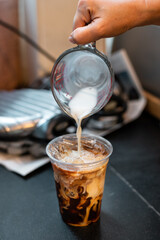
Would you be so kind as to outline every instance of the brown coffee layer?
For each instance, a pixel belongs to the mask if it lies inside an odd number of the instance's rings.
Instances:
[[[54,175],[55,179],[56,187],[60,210],[63,220],[67,223],[74,226],[86,226],[92,222],[96,222],[99,218],[103,193],[104,184],[106,167],[107,163],[104,163],[101,167],[87,171],[77,172],[70,171],[59,168],[57,165],[52,164],[54,171]]]

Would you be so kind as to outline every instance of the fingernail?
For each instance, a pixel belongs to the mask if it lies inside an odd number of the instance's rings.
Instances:
[[[71,34],[69,37],[69,41],[74,44],[76,43]]]

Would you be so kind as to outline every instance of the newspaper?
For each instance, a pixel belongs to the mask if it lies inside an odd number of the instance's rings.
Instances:
[[[49,158],[47,157],[36,159],[31,156],[32,155],[17,156],[11,155],[4,153],[0,153],[0,164],[7,168],[7,169],[16,173],[22,176],[25,176],[39,168],[44,165],[48,163],[49,162]]]

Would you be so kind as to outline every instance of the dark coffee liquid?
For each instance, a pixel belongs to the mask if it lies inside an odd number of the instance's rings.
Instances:
[[[52,164],[54,172],[57,194],[59,202],[60,211],[63,219],[66,223],[75,226],[86,226],[92,222],[96,222],[99,218],[100,214],[101,204],[103,193],[104,184],[106,167],[107,163],[104,164],[104,165],[97,169],[76,173],[78,172],[73,172],[62,169]]]

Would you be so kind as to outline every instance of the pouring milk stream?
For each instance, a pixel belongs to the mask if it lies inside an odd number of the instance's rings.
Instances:
[[[80,151],[81,147],[80,143],[81,139],[81,131],[82,133],[81,124],[82,120],[89,115],[89,112],[90,114],[95,106],[96,106],[97,102],[97,92],[96,88],[88,87],[84,88],[82,88],[71,100],[69,103],[70,111],[71,111],[71,115],[75,120],[77,124],[77,129],[78,147],[78,153],[80,156]]]

